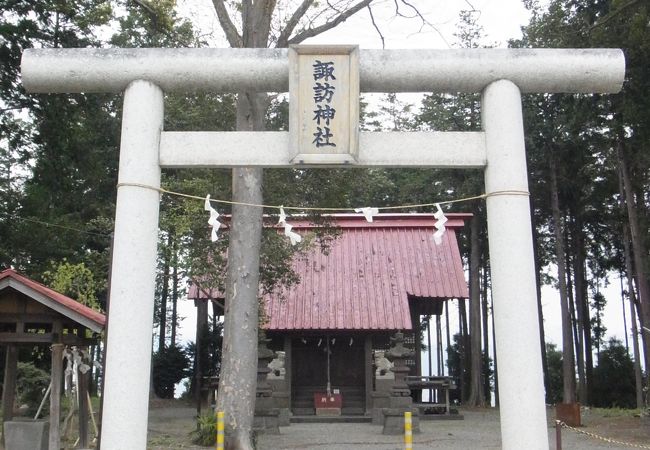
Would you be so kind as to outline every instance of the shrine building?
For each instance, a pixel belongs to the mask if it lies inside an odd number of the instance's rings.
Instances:
[[[447,214],[446,230],[439,245],[433,241],[436,220],[432,214],[377,214],[370,223],[360,214],[336,214],[329,217],[332,225],[341,231],[323,251],[319,245],[314,245],[304,253],[297,253],[292,263],[294,271],[299,275],[299,281],[288,288],[282,287],[263,297],[266,317],[265,328],[270,348],[280,352],[283,362],[273,361],[269,380],[274,388],[274,396],[286,399],[277,404],[297,416],[316,414],[316,394],[329,390],[340,395],[342,415],[370,415],[378,406],[375,402],[390,388],[390,374],[381,369],[381,354],[390,347],[389,338],[399,331],[405,332],[407,345],[415,351],[415,357],[407,362],[412,376],[422,375],[421,344],[420,316],[442,314],[444,305],[448,300],[468,298],[468,289],[456,235],[471,214]],[[223,302],[223,293],[207,292],[192,285],[188,297],[198,303],[204,301]],[[315,225],[295,218],[289,220],[295,231],[304,236],[313,233]]]

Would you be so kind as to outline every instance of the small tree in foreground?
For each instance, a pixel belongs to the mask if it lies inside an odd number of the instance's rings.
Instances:
[[[594,370],[593,406],[605,407],[636,408],[636,398],[634,369],[633,362],[629,356],[625,348],[619,340],[612,337],[601,351],[598,365]]]
[[[155,394],[160,398],[164,398],[169,399],[174,398],[174,389],[175,385],[188,375],[190,364],[190,359],[181,347],[175,345],[160,349],[154,354],[152,359],[153,369],[153,382]]]

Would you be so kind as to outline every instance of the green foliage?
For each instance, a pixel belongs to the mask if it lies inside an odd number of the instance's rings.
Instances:
[[[621,342],[612,337],[601,352],[598,364],[594,369],[593,405],[599,407],[603,407],[636,408],[636,396],[634,370],[633,362],[627,353],[626,349]]]
[[[119,18],[120,29],[111,39],[111,44],[118,47],[188,47],[198,44],[191,22],[179,19],[175,9],[177,0],[158,0],[152,1],[133,2],[134,7],[128,9],[128,13]]]
[[[23,50],[33,47],[57,48],[72,47],[93,47],[102,45],[95,35],[100,28],[110,23],[114,3],[98,0],[74,0],[65,2],[46,0],[4,2],[0,19],[0,174],[0,267],[12,265],[36,279],[49,266],[49,261],[67,258],[71,261],[81,261],[90,252],[101,252],[110,242],[97,233],[91,239],[89,222],[98,217],[110,217],[115,181],[111,176],[117,167],[116,139],[119,133],[111,96],[61,95],[30,95],[25,93],[19,80],[20,60]],[[58,227],[45,227],[43,222],[52,223]]]
[[[153,354],[152,362],[153,366],[153,380],[154,390],[157,396],[161,398],[174,398],[174,386],[188,375],[188,370],[190,366],[190,359],[184,349],[176,345],[161,349]]]
[[[217,421],[216,414],[208,414],[206,415],[202,415],[197,418],[197,429],[192,432],[192,443],[198,445],[207,447],[208,446],[213,446],[216,444],[217,428],[216,430]]]
[[[43,370],[36,367],[31,363],[18,362],[16,376],[16,398],[19,405],[27,405],[28,409],[27,414],[33,417],[37,410],[50,382],[50,377],[48,373]],[[49,411],[49,398],[44,407],[44,411]]]
[[[546,349],[547,365],[548,365],[546,385],[547,389],[545,398],[547,404],[556,404],[562,401],[563,389],[562,364],[563,359],[562,352],[557,350],[557,346],[552,343],[546,343]]]
[[[593,296],[591,306],[596,314],[591,318],[592,340],[592,345],[598,352],[600,355],[600,348],[603,346],[605,338],[606,328],[603,323],[603,317],[606,304],[606,297],[600,292],[596,292]]]
[[[84,263],[72,264],[64,260],[63,262],[55,266],[53,271],[47,271],[43,274],[44,278],[50,287],[56,291],[72,298],[87,306],[98,310],[100,307],[97,296],[98,286],[94,275],[91,270],[86,267]]]

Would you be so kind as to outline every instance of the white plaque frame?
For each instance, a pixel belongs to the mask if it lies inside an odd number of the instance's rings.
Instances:
[[[292,163],[302,165],[326,165],[355,164],[358,160],[359,138],[359,47],[350,45],[322,46],[303,46],[295,45],[289,47],[289,89],[290,101],[289,118],[290,152],[293,156]],[[314,56],[337,58],[339,63],[336,74],[341,80],[337,84],[338,89],[336,102],[338,110],[344,115],[344,119],[334,120],[333,127],[335,133],[343,135],[343,139],[338,141],[336,147],[316,147],[312,142],[312,129],[307,126],[313,123],[310,117],[313,113],[314,104],[313,95],[306,95],[311,86],[306,86],[304,80],[306,68],[311,66]],[[346,65],[342,69],[339,65]],[[311,79],[311,70],[308,75]]]

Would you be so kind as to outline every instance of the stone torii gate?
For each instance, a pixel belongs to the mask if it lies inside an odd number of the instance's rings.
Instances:
[[[161,168],[202,167],[306,167],[292,162],[288,132],[163,132],[163,93],[196,91],[233,92],[287,92],[290,68],[286,49],[28,49],[22,57],[23,84],[30,93],[125,92],[116,208],[110,310],[101,439],[103,449],[146,449],[151,338],[153,310],[159,201],[160,192],[144,186],[159,187]],[[348,167],[394,167],[485,168],[485,193],[500,193],[486,199],[495,309],[494,314],[500,399],[502,447],[506,449],[548,449],[546,417],[538,325],[533,253],[520,93],[612,93],[620,91],[626,66],[621,50],[517,49],[475,49],[467,50],[361,50],[359,58],[360,89],[365,92],[482,92],[482,132],[360,133],[357,161]]]

